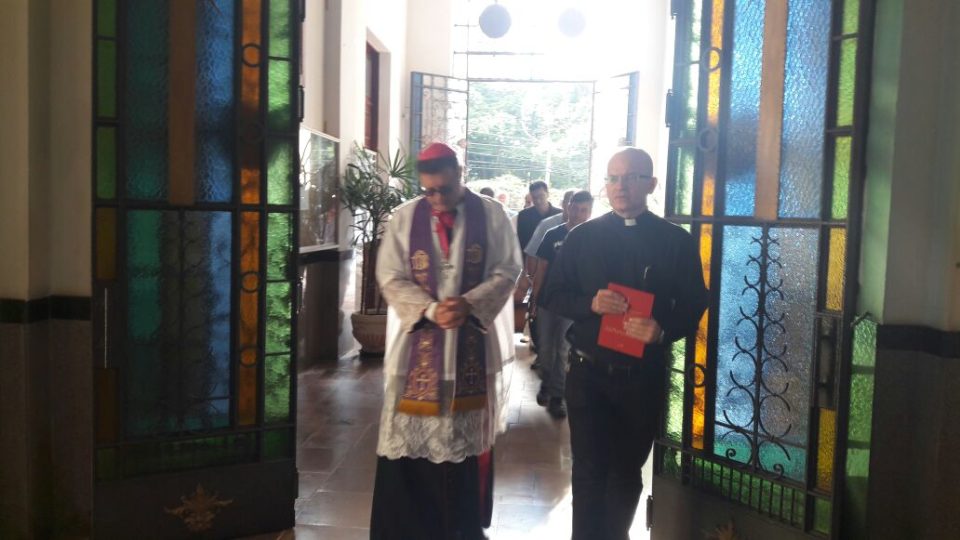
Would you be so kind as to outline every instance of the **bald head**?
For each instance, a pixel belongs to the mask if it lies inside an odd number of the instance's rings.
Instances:
[[[610,159],[608,163],[608,169],[615,167],[619,172],[614,173],[608,170],[608,174],[616,174],[637,173],[645,175],[653,175],[653,165],[652,158],[644,151],[638,148],[632,147],[626,147],[615,153]]]
[[[620,150],[613,155],[608,163],[606,190],[610,205],[617,214],[627,218],[635,217],[646,210],[646,199],[656,186],[657,181],[653,174],[653,163],[651,157],[644,151],[633,147],[629,147]]]

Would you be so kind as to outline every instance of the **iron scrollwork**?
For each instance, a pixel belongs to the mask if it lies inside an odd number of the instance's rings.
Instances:
[[[759,253],[748,255],[748,265],[757,268],[757,277],[743,276],[744,286],[740,296],[755,298],[756,307],[752,312],[739,305],[740,318],[736,324],[749,324],[756,333],[755,343],[744,343],[738,335],[733,342],[737,350],[732,360],[745,362],[754,369],[751,380],[741,380],[731,368],[727,375],[732,385],[726,393],[727,398],[739,392],[753,407],[748,420],[739,422],[725,410],[721,411],[726,422],[717,423],[728,429],[719,436],[722,441],[734,435],[743,439],[751,453],[744,459],[732,444],[724,453],[725,457],[752,469],[775,473],[779,479],[786,474],[786,465],[778,458],[773,464],[769,454],[760,457],[765,446],[771,446],[788,462],[792,460],[784,442],[794,426],[790,422],[778,432],[774,432],[765,424],[763,411],[774,404],[791,411],[792,407],[786,397],[791,383],[785,380],[781,386],[771,379],[771,373],[791,371],[786,361],[787,345],[772,349],[775,338],[786,334],[786,313],[777,309],[777,300],[784,302],[783,277],[775,277],[783,267],[779,253],[780,241],[772,235],[770,227],[764,227],[759,237],[751,237],[751,245],[759,246]]]

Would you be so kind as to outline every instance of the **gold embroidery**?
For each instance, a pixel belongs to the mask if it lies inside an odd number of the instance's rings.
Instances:
[[[430,266],[430,262],[429,257],[425,251],[421,250],[417,250],[411,257],[412,268],[416,271],[422,271],[427,270]]]

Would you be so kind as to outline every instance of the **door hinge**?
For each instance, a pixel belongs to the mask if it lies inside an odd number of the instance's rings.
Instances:
[[[652,515],[653,511],[653,496],[651,495],[647,497],[646,510],[646,529],[651,531],[653,524],[653,519]]]
[[[672,123],[674,104],[674,94],[672,89],[669,89],[666,94],[665,111],[665,116],[664,118],[666,128],[671,128]]]
[[[671,18],[676,18],[679,12],[679,8],[678,3],[679,5],[680,0],[671,0],[670,2],[670,6]]]
[[[298,112],[299,122],[302,123],[304,119],[305,115],[305,91],[303,85],[298,85]]]

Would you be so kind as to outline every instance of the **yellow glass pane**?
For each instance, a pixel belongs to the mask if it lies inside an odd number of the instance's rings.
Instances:
[[[704,382],[703,378],[707,367],[707,344],[709,312],[707,310],[701,319],[696,336],[695,355],[694,362],[701,369],[696,369],[694,373],[695,386],[693,393],[694,397],[692,406],[691,437],[692,446],[697,449],[704,449],[705,403],[706,399]],[[712,243],[713,232],[711,224],[703,224],[700,230],[700,250],[705,282],[710,283]]]
[[[96,250],[97,254],[96,261],[96,276],[98,280],[107,281],[115,279],[116,273],[116,210],[112,208],[97,208],[96,213]]]
[[[824,409],[820,409],[819,414],[819,427],[817,469],[817,488],[826,491],[832,491],[833,479],[833,467],[836,439],[836,412],[831,410]]]
[[[842,228],[835,228],[830,231],[829,254],[827,276],[827,284],[826,307],[828,310],[839,311],[842,309],[843,301],[843,291],[845,268],[845,258],[846,230]]]
[[[709,57],[709,66],[707,108],[707,115],[708,127],[713,130],[718,129],[720,105],[720,91],[722,71],[720,67],[720,58],[718,52],[713,52]],[[717,169],[717,153],[715,148],[706,154],[705,159],[701,212],[705,216],[714,215],[715,181]],[[710,38],[710,44],[713,51],[722,51],[723,45],[724,0],[715,0],[712,5],[712,12]]]

